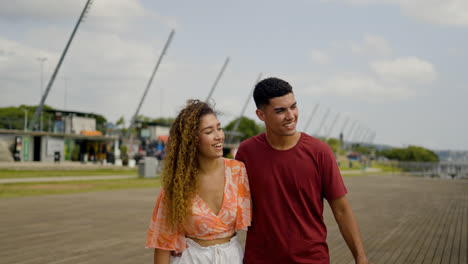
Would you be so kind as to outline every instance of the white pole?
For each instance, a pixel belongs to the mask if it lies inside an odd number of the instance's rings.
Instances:
[[[322,128],[323,127],[328,115],[329,115],[330,111],[330,109],[328,108],[319,126],[316,131],[315,136],[318,137],[320,132]]]
[[[303,132],[307,133],[307,130],[312,120],[312,119],[316,112],[319,106],[319,103],[317,103],[314,108],[308,119],[306,124],[305,125]]]
[[[157,62],[155,67],[148,82],[142,97],[138,106],[135,113],[132,118],[125,137],[128,138],[130,137],[131,130],[138,116],[138,114],[146,96],[151,85],[154,77],[158,69],[163,57],[165,54],[168,48],[175,33],[175,31],[171,30],[170,34],[160,55]]]
[[[40,96],[42,99],[43,91],[43,74],[44,62],[48,59],[45,57],[40,57],[36,59],[41,63],[41,69],[40,86]],[[43,129],[43,114],[41,110],[40,131],[44,130]]]
[[[335,125],[340,115],[340,113],[337,113],[337,114],[335,118],[328,131],[327,132],[325,139],[325,141],[327,141],[331,133],[331,132]]]
[[[27,131],[27,109],[24,109],[25,115],[24,130],[25,131]]]
[[[230,58],[228,57],[227,57],[222,67],[220,72],[218,74],[216,78],[214,83],[211,88],[209,94],[206,99],[205,102],[209,102],[210,99],[218,83],[226,68],[229,62]]]

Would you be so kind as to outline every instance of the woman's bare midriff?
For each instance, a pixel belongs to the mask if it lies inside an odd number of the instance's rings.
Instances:
[[[210,240],[204,240],[191,237],[187,237],[198,243],[200,246],[205,247],[211,246],[219,244],[223,244],[229,242],[231,238],[235,236],[235,234],[232,235],[228,237]]]

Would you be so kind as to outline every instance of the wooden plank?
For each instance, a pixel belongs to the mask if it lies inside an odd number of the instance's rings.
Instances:
[[[463,195],[460,195],[460,208],[456,217],[455,224],[454,233],[451,237],[453,238],[452,245],[447,247],[448,255],[449,253],[448,258],[444,258],[442,264],[458,264],[459,260],[459,251],[461,230],[464,208],[465,204]]]
[[[465,192],[464,199],[464,210],[462,224],[460,244],[459,251],[459,262],[460,264],[464,264],[468,263],[468,194],[466,193]]]
[[[422,263],[426,250],[429,246],[433,238],[434,234],[433,230],[437,229],[444,217],[451,207],[447,206],[444,211],[443,208],[429,208],[425,210],[426,214],[432,216],[430,222],[423,222],[419,223],[421,231],[417,236],[417,242],[410,246],[410,253],[406,256],[404,260],[396,263],[411,263],[415,264],[418,263]]]
[[[109,263],[151,263],[153,250],[144,248],[151,213],[156,199],[157,191],[149,189],[126,190],[5,199],[0,199],[0,263],[23,263],[27,264],[50,263],[104,264]],[[447,256],[451,263],[467,264],[468,200],[468,181],[432,179],[402,176],[366,176],[364,177],[343,177],[349,192],[348,196],[360,227],[366,251],[371,263],[409,263],[413,264],[432,263],[433,258],[440,250],[440,261],[447,261]],[[324,216],[329,233],[328,240],[332,264],[355,263],[339,231],[330,209],[326,206]]]
[[[430,214],[425,214],[421,216],[419,215],[414,217],[411,226],[406,230],[407,232],[403,234],[403,236],[400,240],[400,245],[387,260],[382,258],[383,263],[406,263],[402,260],[408,256],[415,245],[424,238],[424,233],[423,235],[424,229],[420,223],[427,223],[429,224],[434,217]]]
[[[414,226],[409,223],[411,219],[407,216],[402,216],[405,222],[404,222],[400,225],[396,227],[396,231],[392,236],[387,242],[386,249],[385,253],[379,258],[379,263],[387,263],[390,258],[391,258],[393,254],[397,253],[401,250],[402,242],[406,240],[406,236],[409,231],[410,233],[410,227]]]
[[[437,263],[433,261],[435,257],[441,249],[441,242],[443,239],[443,235],[447,227],[449,217],[443,217],[441,222],[434,231],[434,235],[432,240],[428,248],[427,248],[423,258],[422,263]],[[455,202],[451,201],[453,202],[450,202],[450,210],[453,210],[455,206]]]
[[[457,219],[459,215],[460,210],[462,210],[462,196],[458,197],[458,194],[455,200],[456,205],[454,210],[448,215],[449,218],[448,227],[445,234],[445,245],[441,247],[442,249],[440,258],[438,254],[434,259],[434,263],[447,264],[449,264],[451,256],[452,255],[450,255],[454,240],[456,239],[455,232],[456,227],[457,223]]]

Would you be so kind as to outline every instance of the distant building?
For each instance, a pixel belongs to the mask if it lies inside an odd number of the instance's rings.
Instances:
[[[7,145],[15,161],[53,161],[72,160],[85,162],[90,161],[109,161],[113,162],[114,158],[118,152],[119,145],[117,136],[111,136],[103,135],[100,131],[96,130],[96,119],[97,115],[90,113],[55,110],[47,110],[54,115],[52,130],[48,132],[42,131],[29,131],[0,129],[0,141],[3,145]],[[5,148],[0,148],[4,152]]]
[[[80,134],[82,130],[83,131],[95,131],[96,129],[96,121],[94,118],[86,117],[82,117],[73,115],[71,116],[67,116],[65,119],[65,133],[76,134]]]
[[[136,125],[140,129],[139,138],[151,141],[155,141],[159,140],[161,136],[168,136],[170,131],[170,125],[166,123],[160,122],[144,122],[138,121],[137,120]]]

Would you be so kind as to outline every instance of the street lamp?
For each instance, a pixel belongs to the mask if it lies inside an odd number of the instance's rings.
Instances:
[[[39,57],[36,59],[40,62],[41,66],[41,70],[40,87],[40,98],[42,98],[43,94],[43,74],[44,62],[48,60],[47,59],[46,57]],[[40,130],[41,132],[43,128],[43,114],[41,110]]]

